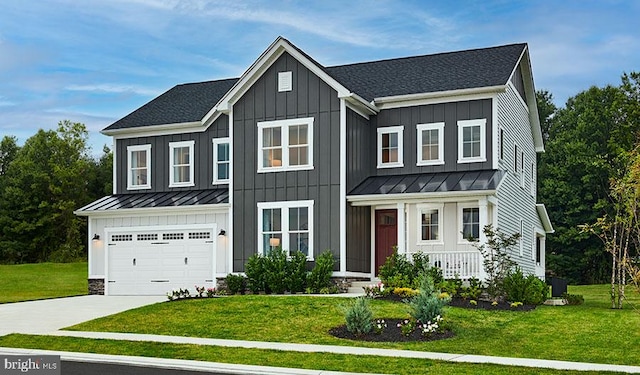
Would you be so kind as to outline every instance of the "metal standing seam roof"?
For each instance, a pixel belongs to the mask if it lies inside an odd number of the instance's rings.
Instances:
[[[106,196],[85,206],[76,212],[111,211],[121,209],[152,208],[155,207],[162,207],[193,206],[213,204],[228,203],[229,193],[227,187],[214,189],[190,191],[180,191],[149,193],[121,194]]]
[[[348,89],[369,101],[378,98],[394,96],[506,85],[527,44],[513,44],[494,47],[391,59],[328,67],[324,67],[297,47],[290,43],[294,48],[302,53],[320,68]],[[233,86],[239,78],[227,79],[177,85],[104,129],[105,131],[168,124],[184,123],[200,121],[208,112]]]
[[[348,196],[394,194],[421,193],[454,192],[496,190],[505,173],[504,171],[496,170],[483,170],[481,171],[453,172],[447,172],[382,176],[373,176],[366,179],[349,193]]]

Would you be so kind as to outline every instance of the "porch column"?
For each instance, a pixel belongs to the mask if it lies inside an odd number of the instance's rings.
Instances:
[[[489,222],[488,202],[486,198],[482,198],[478,200],[479,214],[479,245],[486,244],[487,240],[486,236],[483,229]],[[482,256],[479,257],[480,265],[479,264],[480,272],[480,279],[485,281],[486,277],[486,273],[483,266],[482,260]]]
[[[406,239],[405,216],[405,203],[397,203],[397,238],[398,254],[404,254],[407,252],[406,245]]]

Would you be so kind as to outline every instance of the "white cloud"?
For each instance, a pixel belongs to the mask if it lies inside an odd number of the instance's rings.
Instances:
[[[152,89],[130,85],[104,84],[93,84],[81,85],[73,84],[65,87],[65,90],[74,91],[79,91],[103,93],[130,93],[138,95],[147,96],[155,96],[160,94],[163,90]]]

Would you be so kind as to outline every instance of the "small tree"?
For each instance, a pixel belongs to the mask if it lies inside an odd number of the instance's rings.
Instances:
[[[490,225],[484,226],[483,231],[486,237],[486,243],[481,244],[477,243],[475,245],[483,256],[483,263],[486,276],[487,294],[494,299],[504,299],[505,293],[503,285],[503,281],[516,265],[509,255],[511,248],[517,244],[521,236],[520,232],[508,235]]]

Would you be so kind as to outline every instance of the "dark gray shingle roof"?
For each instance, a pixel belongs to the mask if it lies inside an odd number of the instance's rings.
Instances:
[[[506,84],[527,44],[512,44],[502,46],[428,55],[401,58],[368,62],[329,67],[324,67],[316,62],[303,51],[298,50],[317,64],[323,70],[351,91],[371,102],[374,98],[495,86]],[[110,130],[199,121],[232,87],[238,81],[238,77],[230,79],[177,85],[138,109],[104,129]]]

